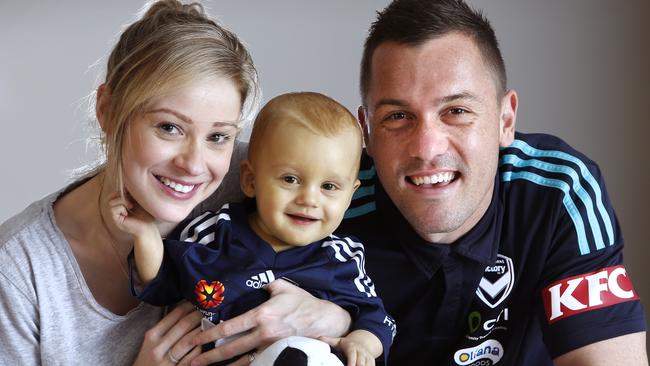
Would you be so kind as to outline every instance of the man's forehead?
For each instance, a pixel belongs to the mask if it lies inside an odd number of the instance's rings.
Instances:
[[[461,33],[450,33],[444,36],[429,40],[422,44],[412,45],[393,42],[384,42],[378,47],[373,55],[372,66],[367,102],[369,107],[384,104],[402,105],[412,97],[428,95],[432,98],[441,101],[452,99],[482,99],[488,94],[492,94],[497,90],[493,71],[488,66],[473,39]]]

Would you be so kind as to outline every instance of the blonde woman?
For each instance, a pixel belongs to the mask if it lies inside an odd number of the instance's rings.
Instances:
[[[162,234],[166,235],[202,201],[215,192],[228,172],[236,137],[259,95],[256,72],[249,54],[236,36],[209,19],[198,4],[183,5],[174,0],[154,2],[146,13],[124,31],[109,57],[105,81],[97,88],[96,115],[102,131],[106,158],[101,167],[72,184],[34,203],[0,227],[0,364],[82,364],[107,365],[187,363],[201,351],[194,343],[201,315],[188,304],[181,305],[165,316],[162,309],[139,302],[129,291],[127,256],[132,247],[132,238],[121,233],[107,218],[109,196],[117,194],[126,195],[153,217]],[[277,303],[307,304],[311,298],[292,288],[277,284],[270,305],[261,312],[275,317],[264,327],[255,327],[261,335],[252,342],[269,341],[280,330],[309,327],[316,313],[310,310],[298,325],[286,326]]]

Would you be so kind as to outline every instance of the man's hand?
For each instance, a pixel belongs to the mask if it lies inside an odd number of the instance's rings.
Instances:
[[[255,349],[261,350],[278,339],[294,335],[298,335],[315,338],[321,336],[340,337],[347,332],[351,321],[350,316],[347,312],[338,306],[327,301],[317,299],[307,292],[283,280],[276,280],[264,288],[270,292],[270,299],[263,304],[241,315],[221,323],[212,328],[197,335],[194,339],[194,345],[200,345],[237,334],[243,334],[238,338],[200,355],[192,361],[192,366],[205,365],[247,353]],[[249,365],[248,356],[243,356],[234,365]]]

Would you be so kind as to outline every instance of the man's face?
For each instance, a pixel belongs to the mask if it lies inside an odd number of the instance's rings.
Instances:
[[[491,200],[498,160],[499,146],[509,146],[513,138],[517,99],[515,92],[509,92],[502,98],[498,97],[494,74],[483,61],[481,52],[470,38],[458,33],[450,33],[417,46],[411,46],[388,42],[381,44],[375,51],[372,58],[371,80],[367,96],[367,112],[362,122],[370,125],[368,152],[374,159],[379,178],[390,198],[420,236],[429,242],[448,243],[453,242],[472,228],[484,214]]]

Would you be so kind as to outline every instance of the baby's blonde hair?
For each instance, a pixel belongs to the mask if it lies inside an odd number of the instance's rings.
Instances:
[[[264,146],[264,138],[269,130],[276,124],[282,122],[288,122],[307,129],[316,134],[331,137],[351,128],[358,137],[359,143],[355,150],[357,153],[355,158],[359,163],[363,140],[361,129],[357,119],[351,114],[347,108],[328,96],[314,92],[295,92],[280,95],[270,100],[261,110],[255,120],[249,142],[248,158],[253,163],[256,155],[260,153]]]

